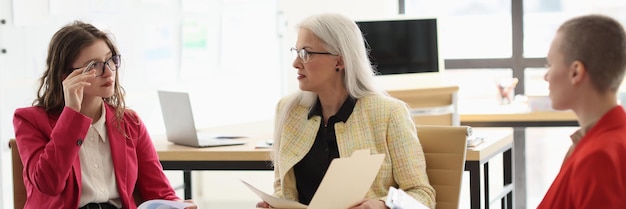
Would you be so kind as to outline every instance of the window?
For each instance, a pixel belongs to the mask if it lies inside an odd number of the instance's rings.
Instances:
[[[407,0],[405,6],[405,14],[408,16],[438,17],[440,40],[440,52],[444,59],[463,58],[503,58],[511,56],[511,29],[510,0],[504,0],[481,1],[475,0],[434,1],[427,0]]]

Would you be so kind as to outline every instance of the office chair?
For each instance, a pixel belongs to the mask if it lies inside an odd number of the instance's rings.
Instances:
[[[11,150],[12,154],[12,161],[13,183],[14,205],[14,209],[23,209],[26,199],[26,189],[23,180],[22,171],[23,173],[23,165],[17,149],[17,145],[15,139],[11,139],[9,142],[9,146]]]
[[[417,133],[426,158],[427,173],[430,183],[434,188],[436,192],[436,209],[459,209],[459,204],[461,191],[462,177],[464,170],[466,156],[467,142],[467,136],[471,134],[471,127],[465,126],[440,126],[416,125]]]

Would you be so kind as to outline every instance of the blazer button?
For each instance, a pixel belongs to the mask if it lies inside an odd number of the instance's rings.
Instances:
[[[83,140],[82,139],[78,139],[76,142],[77,146],[81,146],[83,144]]]

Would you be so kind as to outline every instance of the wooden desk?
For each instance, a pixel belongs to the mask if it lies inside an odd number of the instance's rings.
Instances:
[[[475,147],[469,148],[466,153],[465,171],[469,171],[470,177],[470,208],[475,209],[484,208],[488,209],[490,205],[496,201],[500,200],[503,208],[512,208],[513,202],[513,194],[515,186],[512,180],[513,175],[512,164],[513,131],[509,128],[473,128],[474,132],[471,136],[477,136],[484,137],[485,141]],[[496,197],[490,199],[489,182],[489,160],[502,153],[503,158],[503,188]],[[484,192],[482,192],[485,204],[485,207],[481,207],[481,185],[480,184],[482,175],[484,182]],[[481,166],[483,166],[483,171],[480,170]]]
[[[496,113],[461,113],[460,118],[462,124],[466,125],[470,124],[474,127],[525,127],[566,126],[578,126],[577,118],[573,112],[570,111],[558,112],[542,112]]]
[[[570,111],[532,112],[526,107],[513,105],[509,106],[490,106],[488,105],[477,108],[471,107],[466,107],[460,111],[460,116],[461,124],[476,127],[512,127],[514,132],[513,135],[513,146],[514,154],[513,158],[514,172],[514,201],[515,207],[508,208],[527,208],[526,171],[526,161],[525,157],[526,137],[525,131],[527,127],[551,127],[578,126],[578,122],[574,113]]]
[[[166,141],[164,137],[154,137],[154,143],[164,170],[182,170],[184,174],[185,194],[185,199],[192,199],[192,194],[191,171],[198,170],[272,170],[270,159],[270,149],[255,149],[255,145],[264,141],[270,137],[270,134],[263,134],[255,137],[246,138],[247,144],[234,146],[205,148],[198,148],[176,145]],[[480,208],[481,189],[480,186],[480,177],[485,175],[484,182],[485,188],[484,197],[489,201],[488,178],[488,173],[481,174],[480,166],[488,167],[488,161],[493,157],[499,154],[504,154],[504,169],[505,179],[509,179],[505,186],[502,197],[509,196],[504,200],[510,202],[511,198],[513,185],[511,181],[511,153],[512,133],[511,129],[493,128],[474,129],[474,135],[485,137],[486,141],[474,148],[468,150],[466,154],[466,159],[465,170],[470,172],[470,195],[472,208]]]
[[[154,144],[161,163],[164,170],[179,170],[183,171],[184,192],[185,199],[192,199],[192,192],[191,171],[198,170],[273,170],[270,159],[270,149],[256,149],[255,145],[269,138],[266,137],[252,137],[243,139],[248,142],[243,145],[216,147],[199,148],[177,145],[169,142],[164,138],[154,140]]]

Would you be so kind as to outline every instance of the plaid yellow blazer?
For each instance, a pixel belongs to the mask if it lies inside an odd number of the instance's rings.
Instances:
[[[378,174],[367,194],[367,198],[377,198],[385,201],[390,186],[400,188],[430,208],[435,208],[435,191],[428,181],[424,153],[417,137],[416,129],[407,106],[404,102],[390,97],[374,95],[359,98],[350,117],[346,123],[340,122],[335,124],[337,141],[340,157],[349,157],[354,151],[362,149],[370,149],[372,153],[382,153],[386,155]],[[301,105],[296,101],[287,114],[282,127],[278,129],[281,133],[275,148],[279,157],[274,161],[275,171],[275,196],[293,200],[298,199],[293,166],[307,154],[313,144],[322,119],[318,116],[307,119],[309,107]],[[277,105],[277,112],[283,111],[288,105],[285,98]]]

